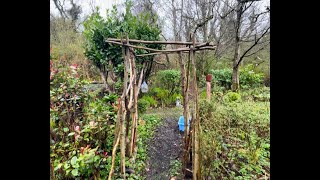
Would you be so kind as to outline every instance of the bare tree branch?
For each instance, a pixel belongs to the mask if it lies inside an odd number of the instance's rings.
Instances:
[[[260,48],[256,51],[250,54],[244,56],[244,57],[248,57],[257,53],[262,50],[268,46],[270,42],[268,42],[268,43]]]
[[[61,4],[60,0],[53,0],[54,3],[56,8],[57,8],[61,16],[64,20],[67,18],[67,15],[64,9],[62,4]]]
[[[238,67],[241,62],[246,55],[251,49],[257,45],[260,40],[261,39],[267,34],[270,28],[269,26],[264,33],[258,38],[255,40],[254,44],[251,45],[242,55],[239,59],[239,61],[237,63],[236,67]]]
[[[198,28],[199,28],[205,25],[209,20],[213,19],[213,15],[212,15],[208,17],[204,20],[204,21],[198,24],[197,25],[194,30],[193,33],[195,34]]]

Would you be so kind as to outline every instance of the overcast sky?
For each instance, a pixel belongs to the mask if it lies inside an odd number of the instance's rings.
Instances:
[[[126,0],[75,0],[75,3],[80,4],[82,8],[83,12],[83,14],[88,14],[90,11],[90,2],[93,2],[95,6],[99,6],[101,11],[100,12],[102,16],[106,16],[105,9],[111,9],[112,7],[112,5],[118,4],[123,2]],[[54,4],[52,0],[50,2],[50,12],[56,14],[58,14],[58,10],[56,9]],[[262,6],[270,5],[270,0],[262,0]],[[161,12],[163,11],[159,11],[161,17]],[[68,1],[65,2],[68,3]],[[68,5],[67,3],[66,5]]]
[[[80,5],[82,9],[83,12],[81,16],[81,20],[85,16],[89,14],[90,14],[92,6],[90,4],[94,3],[94,6],[99,6],[101,16],[105,17],[106,15],[106,9],[111,9],[113,5],[120,4],[126,1],[124,0],[74,0],[76,4]],[[155,9],[158,11],[158,16],[159,14],[161,20],[164,16],[166,16],[165,8],[161,5],[159,4],[155,4],[155,7],[161,8],[159,10]],[[173,29],[168,26],[169,21],[165,21],[164,26],[163,33],[170,36],[172,35],[172,30]],[[52,0],[50,0],[50,13],[51,13],[55,15],[59,15],[59,11],[56,9],[54,4]],[[259,4],[261,3],[262,8],[265,9],[264,7],[268,5],[269,7],[270,5],[270,0],[262,0]],[[66,0],[65,1],[67,8],[71,7],[70,6],[69,2],[70,1]],[[63,0],[60,1],[63,2]]]
[[[75,3],[80,5],[82,9],[84,15],[85,14],[89,14],[90,10],[90,2],[93,2],[95,6],[99,6],[101,11],[100,12],[102,16],[105,16],[105,9],[111,9],[112,7],[112,5],[123,2],[125,0],[75,0]],[[50,12],[56,15],[60,13],[58,11],[55,7],[55,5],[52,0],[50,0]],[[66,0],[66,5],[69,6],[69,2],[67,1]]]

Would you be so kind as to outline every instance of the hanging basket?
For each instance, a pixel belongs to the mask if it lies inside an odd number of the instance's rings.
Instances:
[[[212,80],[212,74],[208,74],[207,76],[206,74],[206,80],[207,82],[211,82]]]

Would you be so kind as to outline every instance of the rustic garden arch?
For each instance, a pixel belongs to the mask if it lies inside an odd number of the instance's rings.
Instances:
[[[135,149],[137,130],[138,110],[137,105],[138,99],[138,95],[142,81],[143,71],[140,74],[139,80],[137,83],[137,77],[135,61],[135,57],[139,57],[162,54],[179,53],[182,86],[183,106],[184,110],[183,114],[185,123],[186,125],[189,118],[189,106],[190,104],[191,123],[191,127],[190,132],[185,125],[184,137],[183,174],[192,173],[194,180],[200,179],[200,168],[199,159],[202,159],[199,155],[199,130],[200,124],[198,111],[198,93],[196,79],[195,56],[195,52],[203,50],[215,50],[216,47],[208,42],[195,42],[194,34],[190,34],[190,38],[193,42],[173,41],[150,41],[130,39],[126,35],[126,39],[122,39],[108,38],[105,42],[123,46],[122,51],[124,59],[124,81],[122,94],[118,101],[119,103],[119,107],[115,132],[115,139],[112,154],[112,165],[108,179],[111,180],[113,173],[115,159],[115,155],[117,148],[120,142],[121,162],[121,175],[125,180],[125,158],[126,154],[134,161],[135,157]],[[175,49],[165,50],[154,49],[130,44],[129,42],[145,44],[160,44],[185,45],[185,47]],[[126,134],[130,128],[128,123],[125,127],[125,121],[129,122],[130,118],[126,118],[127,110],[130,111],[132,120],[131,123],[131,135],[126,153]],[[134,53],[133,48],[149,50],[153,53],[135,55]],[[188,60],[183,60],[182,53],[188,53]],[[190,103],[189,102],[189,83],[191,79],[190,89],[192,89],[190,96]],[[188,164],[192,163],[192,170],[188,169]],[[191,64],[192,68],[190,68],[190,60]]]

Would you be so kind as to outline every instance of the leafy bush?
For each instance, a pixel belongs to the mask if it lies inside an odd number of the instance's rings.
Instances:
[[[241,103],[236,103],[220,102],[213,101],[209,103],[206,101],[200,101],[200,118],[202,130],[200,134],[200,151],[202,159],[200,162],[201,164],[204,176],[214,179],[258,179],[265,176],[269,177],[270,171],[270,124],[269,120],[270,112],[269,108],[270,104],[263,102],[250,102],[246,101]]]
[[[224,96],[223,100],[224,98],[224,101],[229,102],[237,102],[241,101],[241,97],[240,94],[239,94],[235,92],[229,92]]]
[[[65,68],[55,69],[51,66],[51,73],[50,80],[51,78],[50,87],[50,101],[51,107],[50,105],[51,124],[53,125],[57,123],[61,123],[61,125],[65,126],[70,129],[74,129],[73,128],[74,123],[79,123],[83,119],[83,115],[81,112],[84,106],[84,102],[88,97],[86,93],[81,90],[85,87],[84,86],[89,83],[79,77],[78,73],[74,71],[69,67]]]
[[[153,99],[157,101],[162,107],[167,106],[171,106],[175,105],[177,97],[178,99],[179,97],[181,104],[183,99],[181,94],[179,93],[174,93],[170,94],[170,93],[167,89],[157,88],[151,88],[149,93],[147,94],[150,96],[154,97]]]
[[[148,107],[149,109],[150,103],[145,99],[139,99],[138,102],[138,112],[141,113],[145,113],[147,109]]]
[[[157,107],[157,101],[151,96],[146,95],[141,98],[142,99],[143,99],[149,102],[150,106],[153,107]]]
[[[240,75],[239,79],[241,88],[243,89],[247,89],[253,87],[259,87],[263,85],[264,75],[261,73],[256,73],[253,71],[254,65],[250,64],[240,69]],[[228,89],[232,88],[231,87],[232,81],[232,69],[219,69],[215,70],[211,70],[211,74],[213,75],[213,83],[218,86],[224,87]]]
[[[110,168],[110,157],[107,155],[111,152],[114,130],[114,125],[117,110],[115,105],[117,96],[111,94],[99,99],[85,91],[84,85],[89,84],[78,76],[77,72],[68,67],[64,69],[52,70],[56,74],[52,74],[50,86],[50,140],[50,162],[56,179],[83,178],[99,177],[104,179],[108,176],[108,172]]]
[[[264,76],[263,73],[256,73],[253,71],[254,67],[254,65],[252,64],[250,64],[244,67],[244,68],[240,70],[240,84],[243,89],[247,89],[251,87],[258,87],[262,85],[263,85]]]
[[[166,102],[167,97],[169,97],[169,91],[165,89],[159,88],[151,88],[149,94],[155,98],[161,105],[162,106],[163,106],[167,103]]]
[[[218,69],[214,70],[211,70],[211,75],[212,73],[213,80],[212,82],[216,85],[222,87],[226,87],[224,88],[230,89],[232,82],[232,70],[230,69]],[[241,84],[241,79],[240,82]]]
[[[152,77],[154,82],[148,93],[148,95],[153,97],[162,107],[167,106],[171,106],[175,105],[176,101],[177,98],[181,98],[180,99],[181,104],[182,97],[180,93],[181,91],[181,86],[180,71],[174,70],[170,69],[172,70],[167,70],[159,71],[156,76]]]
[[[167,70],[159,71],[156,78],[157,84],[157,85],[162,87],[167,90],[168,90],[169,96],[180,91],[181,91],[181,86],[180,71],[171,69],[173,70]]]
[[[165,89],[159,88],[153,88],[151,93],[152,93],[157,97],[155,98],[162,99],[163,99],[169,95],[169,91]]]

